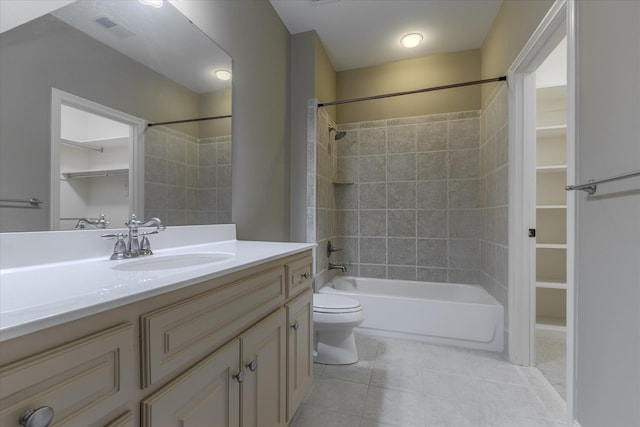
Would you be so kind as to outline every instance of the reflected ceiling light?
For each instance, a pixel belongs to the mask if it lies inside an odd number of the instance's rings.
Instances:
[[[418,33],[410,33],[403,36],[402,36],[400,40],[402,45],[407,48],[411,48],[415,47],[419,45],[423,39],[422,35]]]
[[[163,5],[163,0],[138,0],[141,4],[148,5],[157,8],[161,8]]]
[[[232,75],[230,71],[220,69],[222,70],[216,70],[214,73],[215,76],[220,80],[226,81],[231,79]]]

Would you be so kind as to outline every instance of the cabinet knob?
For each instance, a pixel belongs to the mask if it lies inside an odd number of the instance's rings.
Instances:
[[[246,364],[245,367],[247,367],[250,371],[255,372],[257,368],[257,362],[256,360],[252,360],[252,361]]]
[[[19,424],[28,427],[46,427],[50,424],[53,419],[54,415],[54,410],[48,406],[44,406],[36,409],[29,409],[22,413],[19,419]]]
[[[240,371],[238,372],[231,377],[236,380],[237,380],[238,383],[242,383],[243,382],[245,378],[245,374],[244,371]]]
[[[297,332],[299,328],[299,324],[296,320],[294,324],[290,326],[293,330]]]
[[[310,274],[307,272],[306,272],[300,276],[304,279],[308,279],[310,278]]]

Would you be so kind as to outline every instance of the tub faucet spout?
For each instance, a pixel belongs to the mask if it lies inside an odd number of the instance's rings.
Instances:
[[[347,271],[347,269],[345,265],[343,264],[338,264],[328,263],[328,270],[340,270],[341,272],[346,273]]]

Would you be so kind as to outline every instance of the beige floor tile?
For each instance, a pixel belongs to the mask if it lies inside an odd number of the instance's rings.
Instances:
[[[320,408],[325,408],[341,414],[350,415],[361,416],[364,408],[368,387],[367,385],[338,379],[320,377],[314,379],[314,385],[312,390],[305,403],[306,404]]]
[[[363,418],[405,427],[424,427],[424,413],[423,396],[418,393],[413,393],[404,391],[387,389],[374,386],[370,386],[363,414]]]

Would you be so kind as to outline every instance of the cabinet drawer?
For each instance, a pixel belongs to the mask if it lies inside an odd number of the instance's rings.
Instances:
[[[146,387],[155,383],[169,374],[185,368],[231,339],[282,304],[285,296],[284,268],[277,266],[234,282],[225,284],[213,290],[179,302],[141,316],[142,356],[142,386]]]
[[[287,298],[290,298],[311,287],[313,275],[313,260],[312,256],[308,255],[298,259],[297,259],[286,264],[287,280]]]
[[[53,423],[57,426],[89,426],[97,419],[107,416],[118,407],[131,399],[134,388],[134,334],[132,324],[126,323],[22,360],[0,368],[0,425],[4,426],[17,425],[21,414],[26,410],[43,406],[50,406],[54,411]]]

